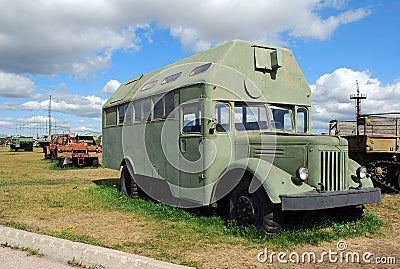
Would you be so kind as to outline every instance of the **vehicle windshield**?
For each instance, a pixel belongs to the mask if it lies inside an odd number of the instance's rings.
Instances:
[[[267,119],[267,114],[266,105],[262,104],[235,103],[234,114],[235,129],[239,131],[252,130],[265,130],[268,128]]]
[[[293,131],[293,121],[292,110],[288,108],[277,106],[270,105],[269,108],[270,114],[272,118],[271,119],[272,127],[278,130],[291,131]]]

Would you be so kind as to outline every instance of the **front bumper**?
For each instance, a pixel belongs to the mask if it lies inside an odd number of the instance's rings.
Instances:
[[[326,192],[321,192],[313,191],[297,194],[280,195],[281,201],[282,201],[281,206],[283,211],[291,211],[314,210],[326,209],[333,208],[351,206],[381,202],[381,192],[379,188],[367,188],[358,190],[354,189],[340,191]]]

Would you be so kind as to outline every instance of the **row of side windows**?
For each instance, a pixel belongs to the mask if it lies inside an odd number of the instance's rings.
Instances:
[[[142,122],[146,121],[164,119],[170,115],[174,108],[174,92],[170,92],[164,95],[159,95],[138,100],[128,103],[120,105],[117,107],[112,107],[105,109],[105,126],[113,126],[119,124],[138,122]]]

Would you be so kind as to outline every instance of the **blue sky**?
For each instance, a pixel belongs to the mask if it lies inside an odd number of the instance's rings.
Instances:
[[[2,15],[0,19],[0,134],[29,134],[35,136],[44,132],[49,95],[52,95],[52,117],[60,124],[67,124],[73,132],[101,132],[101,107],[120,83],[211,47],[233,39],[242,39],[286,47],[292,50],[312,89],[313,111],[313,128],[315,133],[327,132],[329,119],[354,119],[354,104],[349,99],[349,94],[355,92],[355,80],[359,81],[361,91],[369,96],[363,104],[363,113],[399,111],[400,95],[399,45],[400,41],[399,24],[400,2],[385,0],[348,1],[344,0],[329,0],[325,1],[303,0],[290,1],[244,0],[193,1],[183,0],[162,1],[158,0],[136,1],[75,1],[71,0],[37,1],[22,1],[0,0]],[[23,128],[40,122],[40,128]]]

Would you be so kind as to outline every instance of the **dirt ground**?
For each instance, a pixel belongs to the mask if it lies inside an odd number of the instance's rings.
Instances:
[[[32,152],[10,152],[6,149],[0,149],[0,223],[4,225],[14,225],[35,232],[47,234],[63,234],[64,238],[89,238],[104,245],[125,251],[171,262],[191,265],[200,268],[350,268],[400,268],[400,195],[390,194],[383,194],[381,203],[366,206],[366,212],[376,215],[386,223],[377,234],[347,239],[340,242],[324,242],[317,246],[307,245],[298,246],[288,249],[276,249],[263,244],[250,243],[243,238],[233,238],[223,242],[210,239],[204,240],[199,232],[189,236],[179,232],[180,224],[169,221],[151,219],[115,210],[108,210],[100,206],[99,202],[87,196],[87,191],[101,181],[117,181],[120,172],[104,168],[92,169],[76,169],[68,170],[50,169],[51,163],[45,161],[39,149]],[[303,255],[306,261],[311,252],[316,254],[315,263],[301,263]],[[346,263],[346,256],[349,260],[357,254],[362,263]],[[300,262],[293,262],[298,258]],[[317,262],[323,258],[324,262]]]

